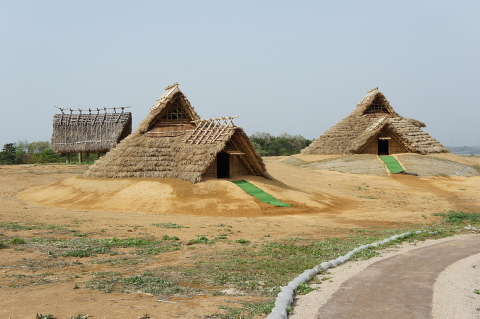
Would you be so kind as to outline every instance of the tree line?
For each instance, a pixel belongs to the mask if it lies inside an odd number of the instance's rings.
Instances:
[[[24,164],[47,163],[64,163],[66,154],[55,153],[52,149],[49,141],[45,141],[29,142],[25,140],[14,143],[9,143],[5,144],[0,152],[0,164]],[[286,133],[276,136],[263,132],[255,132],[250,137],[254,146],[261,156],[287,156],[300,153],[301,150],[309,145],[313,141],[307,139],[300,135],[293,135]]]
[[[54,152],[51,147],[50,142],[46,141],[31,142],[25,141],[21,141],[17,143],[8,143],[4,145],[0,154],[0,164],[23,164],[46,163],[56,163],[65,162],[65,154],[59,154]]]
[[[274,136],[268,133],[262,132],[255,132],[250,137],[255,147],[261,156],[288,156],[300,153],[300,151],[312,143],[313,140],[307,139],[300,135],[293,135],[286,133],[284,133],[278,136]]]

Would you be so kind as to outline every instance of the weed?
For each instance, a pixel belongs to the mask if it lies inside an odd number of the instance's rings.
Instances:
[[[14,237],[10,242],[10,244],[17,245],[19,245],[26,244],[26,243],[25,239],[24,239],[20,237]]]
[[[78,314],[78,315],[74,317],[70,317],[73,319],[87,319],[91,317],[94,317],[87,314],[87,315]]]
[[[361,251],[356,252],[352,259],[356,260],[360,259],[362,260],[366,260],[379,255],[380,254],[375,248],[369,247],[370,248],[359,250]]]
[[[243,308],[235,307],[219,306],[220,309],[227,311],[227,314],[215,314],[204,317],[210,319],[235,319],[256,318],[260,316],[263,317],[271,312],[274,306],[274,301],[268,301],[266,302],[243,302]]]
[[[295,291],[296,294],[303,295],[308,294],[310,292],[316,290],[310,286],[307,282],[304,282],[299,285]]]
[[[40,314],[37,313],[35,318],[38,319],[55,319],[55,317],[51,314],[46,315]]]
[[[4,222],[0,222],[0,228],[12,229],[23,230],[44,229],[51,230],[73,231],[75,230],[65,228],[65,227],[57,225],[50,225],[42,223],[38,223],[31,225],[26,225],[22,223],[14,222],[10,222],[6,223]]]
[[[236,240],[236,242],[241,244],[246,245],[250,243],[250,241],[245,239],[240,239]]]
[[[116,291],[123,292],[125,293],[138,291],[158,295],[170,295],[179,293],[185,290],[175,283],[171,281],[158,277],[153,273],[147,271],[140,275],[129,277],[124,277],[118,272],[99,272],[94,274],[93,279],[86,284],[87,288],[99,290],[108,293]]]
[[[74,233],[73,236],[78,237],[87,237],[87,234],[83,233]]]
[[[176,240],[176,241],[180,240],[179,237],[175,236],[169,237],[171,236],[165,235],[163,235],[162,239],[165,240]]]
[[[157,255],[166,252],[171,251],[175,251],[180,249],[180,247],[176,246],[157,246],[153,245],[142,249],[137,249],[136,252],[137,254],[142,255]]]
[[[84,238],[78,238],[67,240],[63,240],[48,238],[33,238],[30,241],[48,246],[48,254],[52,257],[60,256],[69,257],[78,257],[80,258],[93,256],[97,254],[106,254],[115,255],[120,253],[113,248],[126,248],[131,247],[136,248],[136,253],[144,255],[147,254],[157,254],[169,251],[178,250],[181,244],[176,241],[180,240],[175,236],[171,237],[168,237],[169,241],[158,241],[145,238],[141,238],[135,237],[123,239],[115,238],[102,239]]]
[[[211,295],[215,296],[219,296],[226,295],[226,293],[221,291],[216,291]]]
[[[70,257],[76,257],[81,258],[88,257],[92,256],[92,252],[87,250],[81,249],[76,249],[78,250],[74,250],[64,253],[63,256]]]
[[[177,224],[170,222],[166,223],[153,223],[150,225],[164,228],[185,228],[185,226]]]
[[[97,264],[109,264],[113,266],[120,265],[135,265],[141,263],[145,261],[144,259],[134,258],[125,257],[122,257],[118,258],[98,259],[93,261],[90,263]]]
[[[480,289],[475,289],[474,292],[475,294],[479,294],[480,296]]]
[[[468,222],[474,224],[480,224],[480,213],[472,213],[456,211],[451,211],[447,213],[435,213],[434,216],[440,216],[444,217],[444,222],[459,226],[460,225]]]
[[[0,249],[3,249],[8,247],[7,243],[6,245],[5,242],[2,240],[0,240]]]
[[[197,239],[188,240],[187,245],[200,244],[213,244],[214,242],[210,240],[206,237],[204,236],[202,236]]]

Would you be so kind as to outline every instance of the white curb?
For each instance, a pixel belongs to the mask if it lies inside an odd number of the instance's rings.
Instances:
[[[293,280],[286,286],[282,288],[276,299],[275,306],[266,319],[286,319],[288,316],[287,309],[293,301],[294,293],[295,289],[297,289],[299,285],[310,280],[312,276],[316,275],[320,272],[339,265],[349,260],[353,254],[361,250],[371,247],[378,247],[378,246],[408,235],[421,233],[424,231],[418,231],[414,232],[408,232],[393,236],[387,239],[374,243],[360,246],[356,248],[344,255],[328,262],[324,262],[311,269],[305,270],[303,273]]]

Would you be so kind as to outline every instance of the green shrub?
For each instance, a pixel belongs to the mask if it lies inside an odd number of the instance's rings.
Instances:
[[[25,239],[24,239],[20,237],[16,237],[14,238],[9,242],[14,245],[19,245],[26,244],[26,243]]]
[[[474,213],[455,211],[451,211],[447,213],[437,213],[433,214],[436,216],[440,216],[444,217],[444,221],[451,224],[456,225],[460,225],[466,223],[472,223],[476,224],[480,223],[480,213]]]
[[[184,228],[184,226],[182,225],[177,224],[169,222],[167,223],[153,223],[150,225],[164,228]]]

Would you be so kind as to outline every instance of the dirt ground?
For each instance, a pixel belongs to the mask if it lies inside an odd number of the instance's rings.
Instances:
[[[409,171],[422,170],[435,164],[437,160],[449,164],[442,171],[418,176],[388,174],[384,169],[368,169],[372,159],[368,157],[359,158],[343,157],[341,171],[320,168],[326,161],[339,160],[339,156],[302,156],[265,158],[268,171],[275,180],[247,176],[243,177],[277,198],[291,204],[292,208],[276,207],[260,202],[229,181],[212,179],[195,185],[172,179],[88,179],[81,176],[87,165],[22,165],[0,166],[0,223],[24,225],[52,225],[58,228],[41,227],[30,229],[0,227],[0,240],[7,242],[15,237],[29,238],[48,237],[54,232],[56,237],[71,238],[76,234],[84,234],[91,238],[124,238],[148,236],[158,238],[166,234],[184,239],[216,236],[220,230],[218,225],[229,225],[234,231],[229,239],[246,239],[254,243],[297,237],[316,239],[341,236],[356,228],[405,228],[409,223],[430,224],[439,219],[432,214],[453,210],[480,211],[480,176],[466,166],[480,165],[480,158],[459,156],[452,154],[442,154],[432,157],[407,158]],[[160,300],[154,295],[142,293],[106,293],[85,288],[77,289],[92,272],[116,270],[114,265],[89,263],[87,258],[70,258],[68,262],[47,264],[48,256],[33,245],[24,249],[13,245],[0,250],[0,318],[35,318],[35,313],[54,314],[56,318],[69,318],[79,313],[92,315],[96,318],[139,318],[146,312],[153,318],[198,318],[218,312],[218,306],[246,300],[254,300],[249,297],[222,295],[199,295],[172,297],[167,300]],[[167,267],[189,267],[199,250],[186,249],[165,253],[155,262],[132,267],[132,272],[140,272],[147,269]],[[167,229],[156,227],[153,223],[175,223],[186,227]],[[208,249],[224,249],[221,243]],[[428,165],[420,165],[425,159],[432,162]]]

